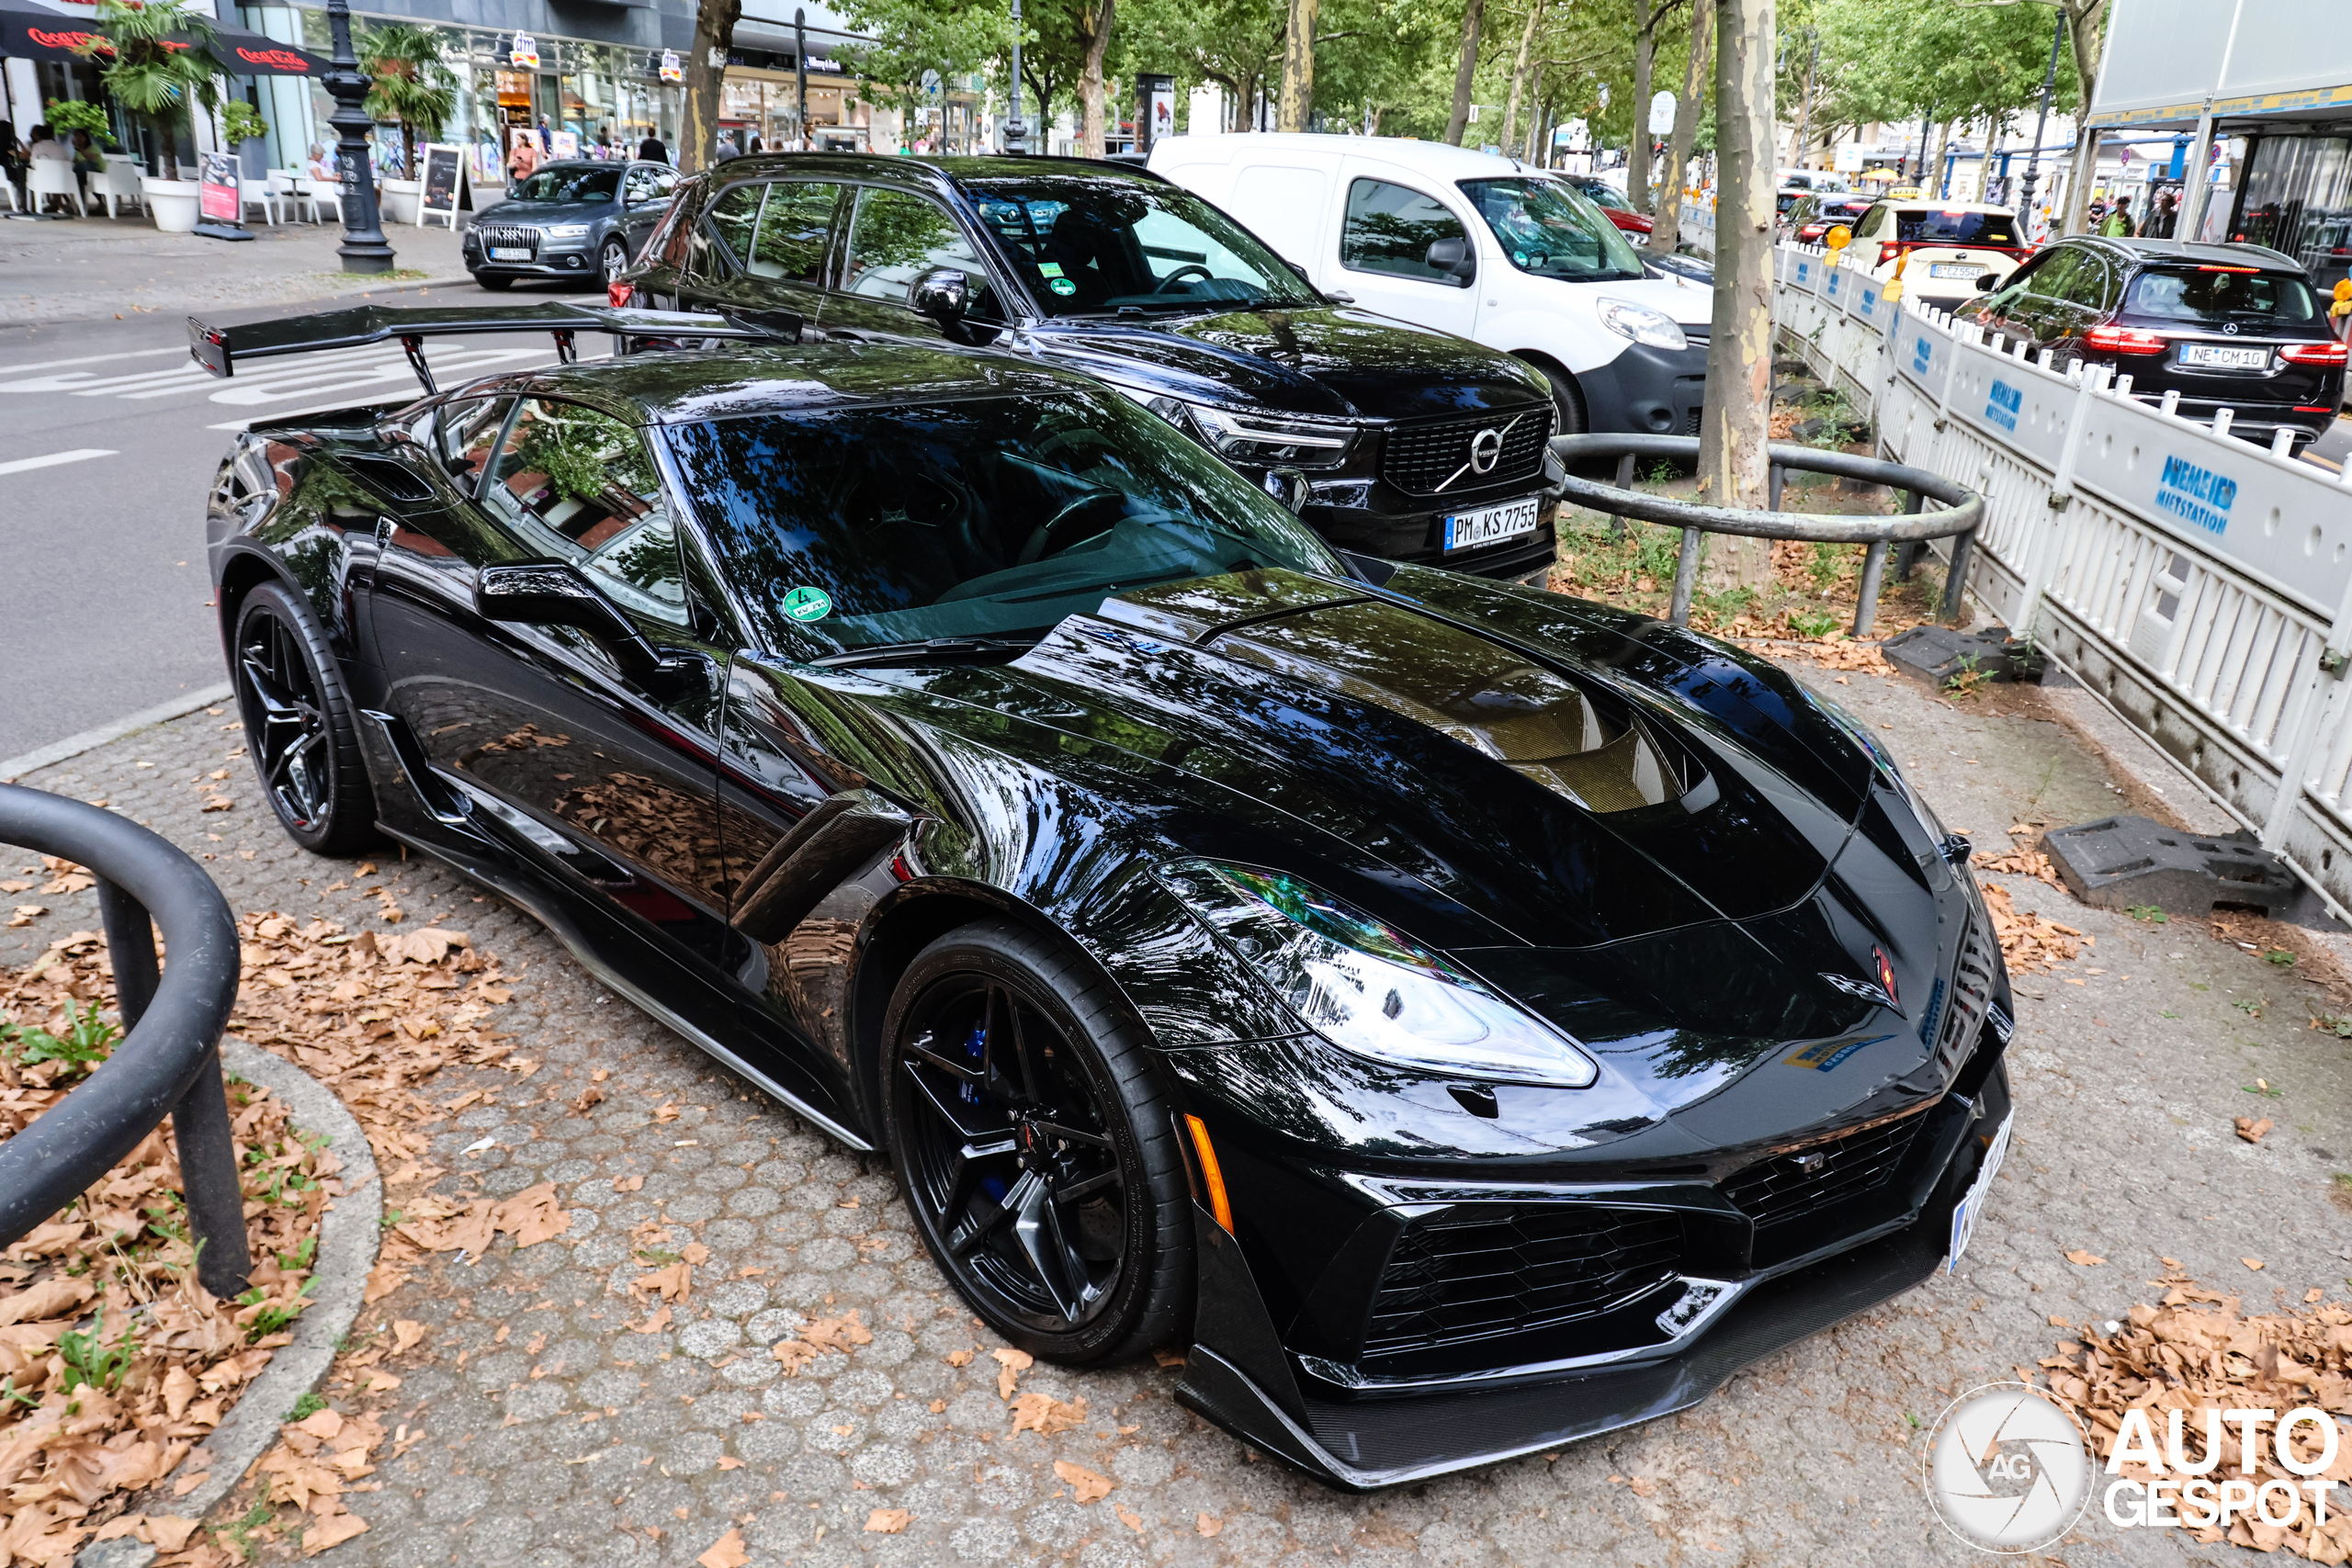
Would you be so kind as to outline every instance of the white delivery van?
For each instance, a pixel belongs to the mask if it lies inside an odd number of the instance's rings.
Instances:
[[[1505,157],[1426,141],[1332,135],[1257,134],[1167,138],[1153,144],[1148,167],[1227,211],[1305,273],[1321,292],[1400,320],[1457,333],[1526,360],[1551,380],[1563,430],[1697,434],[1701,414],[1713,289],[1688,277],[1649,276],[1638,253],[1595,205],[1559,179]]]

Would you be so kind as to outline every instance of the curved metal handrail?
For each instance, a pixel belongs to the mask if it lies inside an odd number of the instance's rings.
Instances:
[[[0,1247],[12,1244],[96,1182],[170,1114],[198,1254],[198,1279],[216,1298],[243,1292],[250,1267],[238,1170],[217,1050],[240,984],[240,945],[234,919],[220,890],[198,864],[164,838],[114,813],[40,790],[0,784],[0,841],[79,863],[95,874],[125,1033],[107,1060],[60,1102],[0,1145]],[[159,972],[153,934],[159,925],[171,963]]]
[[[1984,521],[1985,503],[1981,493],[1925,469],[1832,450],[1779,443],[1769,446],[1770,510],[1755,511],[1684,502],[1630,490],[1631,460],[1643,456],[1696,459],[1701,436],[1624,434],[1585,434],[1554,437],[1549,448],[1563,463],[1614,457],[1622,459],[1616,485],[1566,473],[1555,492],[1598,510],[1683,529],[1669,619],[1686,626],[1702,533],[1868,545],[1852,635],[1865,636],[1873,623],[1888,543],[1917,545],[1939,537],[1956,536],[1941,611],[1943,620],[1956,616],[1974,535]],[[1905,513],[1894,517],[1871,518],[1795,513],[1777,510],[1784,474],[1788,469],[1826,473],[1883,485],[1906,492]]]

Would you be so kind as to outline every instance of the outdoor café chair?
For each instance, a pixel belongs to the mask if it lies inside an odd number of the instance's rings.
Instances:
[[[273,226],[278,225],[280,213],[279,194],[268,178],[258,179],[239,175],[237,181],[240,197],[239,220],[243,220],[244,209],[249,207],[259,207],[267,221]]]

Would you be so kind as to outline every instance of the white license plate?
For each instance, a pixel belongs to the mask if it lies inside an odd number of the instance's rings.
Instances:
[[[1539,519],[1539,500],[1531,498],[1446,515],[1443,520],[1443,550],[1450,552],[1475,547],[1535,531]]]
[[[1975,1180],[1952,1213],[1946,1270],[1953,1271],[1964,1251],[2008,1146],[2014,1118],[2014,1112],[2003,1122],[1985,1155]]]
[[[528,261],[532,258],[530,250],[523,247],[492,247],[489,252],[490,258],[498,261]]]
[[[2268,366],[2270,350],[2261,347],[2239,347],[2210,344],[2192,344],[2182,345],[2178,363],[2186,366],[2241,369],[2263,369]]]
[[[1981,275],[1984,269],[1970,264],[1933,264],[1929,269],[1930,276],[1936,278],[1973,278]]]

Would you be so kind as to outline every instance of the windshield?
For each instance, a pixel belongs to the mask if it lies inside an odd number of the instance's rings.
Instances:
[[[1590,200],[1555,179],[1509,178],[1465,181],[1460,185],[1517,268],[1537,276],[1581,281],[1636,278],[1645,276],[1640,263],[1621,232]]]
[[[510,193],[512,199],[535,202],[587,203],[611,200],[616,192],[622,170],[616,166],[583,165],[550,167],[536,173]]]
[[[1215,209],[1177,187],[1102,175],[1057,175],[967,182],[980,220],[999,238],[1048,314],[1063,316],[1137,309],[1148,311],[1316,307],[1321,302],[1276,255]]]
[[[2016,244],[2014,219],[2007,212],[1897,209],[1895,240],[1915,243],[2009,246]]]
[[[1035,637],[1070,614],[1094,611],[1105,596],[1148,585],[1264,567],[1344,577],[1344,568],[1288,511],[1165,422],[1114,393],[1074,390],[879,408],[869,406],[696,423],[670,433],[684,486],[778,650],[820,639],[842,651],[940,637]]]
[[[2215,325],[2255,319],[2298,323],[2309,323],[2319,314],[2319,306],[2305,279],[2294,275],[2229,266],[2210,265],[2147,270],[2133,277],[2122,309],[2127,314],[2170,321]]]
[[[1605,209],[1629,210],[1626,196],[1603,180],[1587,177],[1564,176],[1561,181]]]

